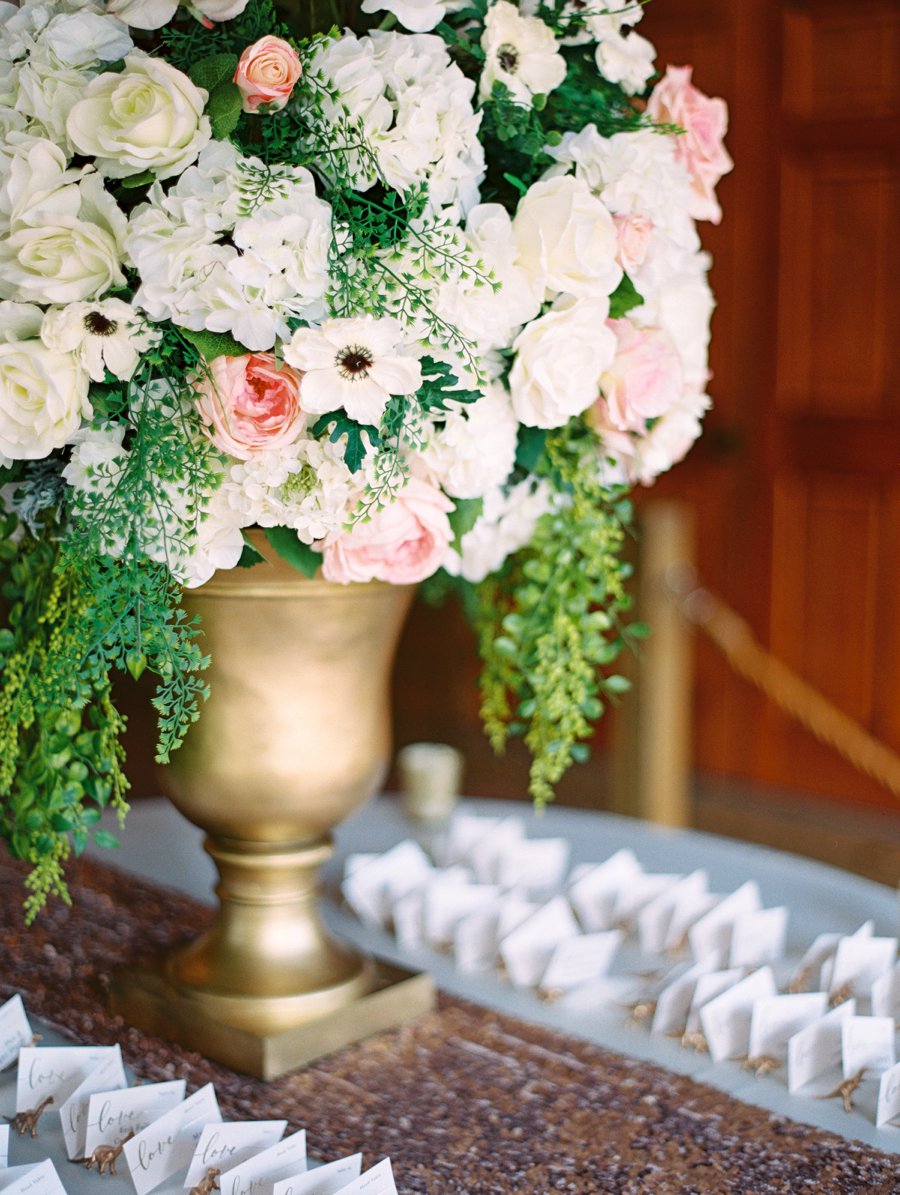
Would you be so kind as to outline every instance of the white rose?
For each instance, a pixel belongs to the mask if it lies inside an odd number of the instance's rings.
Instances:
[[[566,63],[560,52],[553,31],[538,17],[521,15],[517,7],[506,0],[499,0],[488,8],[481,42],[486,58],[479,85],[479,98],[483,100],[490,98],[495,81],[503,84],[509,91],[513,100],[530,108],[534,94],[547,95],[562,83],[566,74]]]
[[[68,135],[77,152],[95,157],[99,171],[113,178],[125,178],[149,170],[162,180],[179,174],[194,161],[211,136],[209,119],[202,115],[207,93],[196,87],[185,74],[160,59],[128,55],[123,73],[103,73],[88,84],[82,100],[75,104],[67,120]]]
[[[520,422],[529,426],[552,428],[563,426],[570,418],[586,410],[598,397],[600,376],[612,365],[618,347],[615,335],[606,324],[608,304],[601,301],[593,302],[568,299],[558,304],[548,313],[527,326],[512,345],[517,356],[508,379],[514,411]]]
[[[41,44],[50,50],[59,63],[75,67],[91,66],[99,61],[114,62],[122,58],[133,49],[133,42],[124,23],[112,16],[82,10],[76,13],[62,14],[53,18],[41,36]]]
[[[44,458],[68,442],[92,411],[88,398],[89,376],[71,355],[48,350],[39,340],[0,344],[0,453],[13,460]]]
[[[617,233],[610,212],[581,179],[570,175],[545,179],[533,184],[519,204],[512,224],[518,250],[517,261],[539,290],[542,285],[547,299],[560,293],[595,298],[606,297],[615,290],[622,278],[622,270],[617,261]]]

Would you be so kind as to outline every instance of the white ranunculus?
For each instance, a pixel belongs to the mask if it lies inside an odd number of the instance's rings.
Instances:
[[[532,185],[519,204],[512,224],[518,250],[516,262],[526,273],[538,291],[543,286],[546,299],[562,293],[580,297],[601,298],[611,294],[622,279],[622,270],[616,259],[618,246],[615,226],[609,211],[581,179],[571,175],[544,179]]]
[[[595,60],[599,73],[609,82],[620,85],[627,95],[635,95],[644,91],[649,80],[654,73],[655,48],[648,40],[635,33],[625,37],[618,34],[599,42],[595,54]]]
[[[566,63],[560,51],[553,31],[538,17],[521,15],[518,8],[507,0],[500,0],[488,7],[480,46],[485,51],[485,62],[479,85],[479,98],[486,101],[491,95],[494,83],[499,82],[508,89],[513,100],[530,108],[534,95],[547,95],[562,83],[566,74]]]
[[[159,341],[160,333],[149,325],[131,305],[114,298],[94,303],[73,303],[66,307],[48,311],[44,317],[40,334],[44,345],[56,351],[73,353],[95,382],[103,382],[107,370],[121,380],[127,381],[132,377],[142,353]]]
[[[607,325],[608,305],[605,301],[567,300],[558,303],[546,314],[527,326],[512,345],[516,355],[509,379],[513,408],[519,421],[525,425],[546,428],[561,427],[572,417],[585,411],[598,397],[600,377],[613,362],[618,347],[615,335]]]
[[[89,376],[73,355],[50,351],[38,339],[0,344],[0,453],[12,460],[40,459],[69,442],[82,423],[92,412],[88,397]]]
[[[128,55],[124,72],[102,74],[88,84],[82,100],[75,104],[67,119],[68,136],[76,151],[95,158],[98,169],[110,178],[123,178],[151,170],[160,180],[176,176],[194,161],[211,136],[209,119],[203,115],[206,93],[196,87],[186,75],[161,59]]]

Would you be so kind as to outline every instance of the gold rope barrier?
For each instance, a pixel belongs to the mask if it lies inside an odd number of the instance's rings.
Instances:
[[[690,565],[681,564],[665,572],[664,583],[667,593],[686,620],[702,630],[721,651],[735,671],[762,691],[782,710],[797,720],[821,741],[834,749],[854,766],[900,798],[900,756],[865,730],[858,722],[844,713],[756,640],[748,623],[714,594],[698,583],[696,574]]]

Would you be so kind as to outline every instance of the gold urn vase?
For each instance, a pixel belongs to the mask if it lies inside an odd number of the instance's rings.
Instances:
[[[206,832],[205,847],[219,871],[219,909],[207,933],[150,967],[133,969],[113,977],[112,1008],[129,1022],[197,1050],[236,1069],[269,1079],[380,1029],[400,1023],[430,1008],[434,993],[429,979],[375,962],[329,937],[317,916],[318,870],[331,854],[331,829],[373,795],[384,778],[390,751],[389,680],[394,651],[412,595],[411,588],[373,583],[344,586],[304,578],[278,557],[252,567],[222,572],[184,598],[187,611],[200,617],[211,665],[208,674],[212,694],[162,778],[165,793],[187,818]]]

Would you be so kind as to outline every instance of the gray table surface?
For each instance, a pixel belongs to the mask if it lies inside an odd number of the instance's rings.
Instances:
[[[579,1012],[542,1002],[529,991],[515,989],[498,977],[460,973],[447,956],[429,949],[402,949],[388,933],[363,926],[336,896],[345,856],[356,851],[383,851],[406,837],[427,842],[430,831],[421,831],[404,817],[398,800],[383,796],[350,818],[337,832],[335,856],[325,868],[324,920],[333,931],[382,958],[429,971],[444,991],[695,1077],[742,1100],[899,1154],[900,1126],[874,1127],[875,1082],[862,1087],[858,1109],[847,1115],[837,1100],[825,1101],[788,1093],[782,1071],[758,1079],[734,1062],[715,1064],[708,1057],[682,1048],[677,1042],[629,1023],[624,1008],[608,1007]],[[572,864],[602,861],[619,848],[631,848],[646,871],[686,873],[702,866],[709,874],[711,890],[729,893],[749,878],[758,881],[765,906],[786,905],[789,910],[788,952],[798,957],[820,932],[852,932],[871,918],[877,935],[896,936],[900,927],[900,907],[895,890],[801,857],[693,831],[672,830],[605,813],[552,807],[537,817],[527,804],[469,799],[460,806],[470,812],[525,816],[529,838],[566,836],[572,844]],[[212,899],[215,870],[201,848],[202,834],[162,799],[136,803],[117,851],[94,851],[97,858],[205,901]],[[10,1165],[52,1155],[68,1191],[76,1195],[97,1190],[96,1178],[64,1161],[61,1133],[52,1123],[36,1142],[16,1138],[11,1142]],[[0,1115],[14,1109],[14,1075],[0,1075]],[[127,1176],[103,1181],[109,1194],[132,1189]],[[309,1148],[315,1150],[315,1125],[309,1125]],[[178,1186],[160,1187],[159,1195],[173,1195]]]

